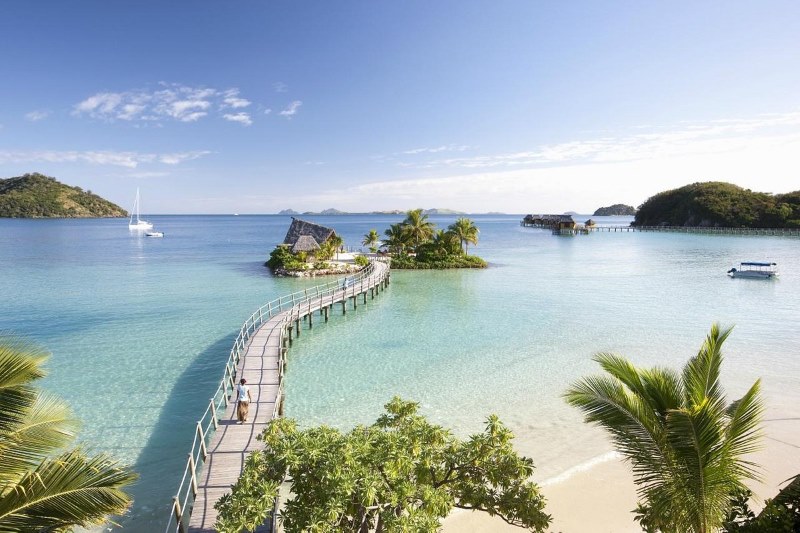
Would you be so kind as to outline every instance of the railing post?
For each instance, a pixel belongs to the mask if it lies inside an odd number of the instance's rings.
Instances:
[[[191,477],[190,476],[191,481],[192,495],[195,498],[198,491],[198,488],[196,476],[196,465],[192,453],[189,453],[188,455]]]
[[[210,400],[210,402],[212,418],[213,425],[215,430],[218,429],[218,420],[217,415],[214,398],[212,397]]]
[[[199,420],[197,423],[197,430],[199,442],[203,460],[205,461],[208,455],[207,446],[206,448],[205,438],[203,434],[201,422]]]
[[[173,506],[176,518],[179,533],[186,533],[186,529],[183,520],[182,512],[178,494],[173,497]]]

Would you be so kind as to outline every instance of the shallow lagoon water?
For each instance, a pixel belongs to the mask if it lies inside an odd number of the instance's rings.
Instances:
[[[542,230],[519,227],[517,216],[474,217],[482,235],[476,252],[492,264],[482,271],[394,272],[389,290],[343,317],[336,312],[328,324],[318,323],[291,347],[287,380],[287,413],[307,424],[325,423],[344,428],[373,421],[393,394],[419,401],[425,414],[461,434],[479,431],[486,416],[495,412],[517,433],[517,448],[535,460],[537,481],[551,480],[575,466],[602,456],[610,449],[601,431],[582,424],[580,414],[564,404],[561,394],[573,380],[598,370],[590,358],[598,351],[619,351],[642,365],[680,366],[696,351],[713,321],[737,326],[727,344],[724,380],[731,396],[739,394],[761,376],[771,418],[800,418],[800,334],[795,326],[800,315],[800,240],[793,238],[641,233],[597,233],[587,236],[555,237]],[[111,452],[134,465],[141,475],[132,514],[122,521],[126,531],[160,531],[184,464],[196,422],[218,381],[231,343],[243,320],[265,301],[315,282],[271,277],[262,265],[271,247],[282,239],[290,218],[278,216],[147,216],[166,236],[160,240],[129,234],[124,220],[0,220],[0,330],[28,336],[52,352],[45,386],[67,400],[84,423],[81,439],[96,449]],[[351,246],[371,228],[382,230],[403,217],[381,216],[308,217],[337,229]],[[724,272],[742,260],[770,260],[779,263],[782,277],[774,281],[731,279]],[[442,227],[453,217],[432,217]]]

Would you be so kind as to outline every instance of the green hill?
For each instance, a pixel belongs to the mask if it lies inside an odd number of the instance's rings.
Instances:
[[[0,180],[0,217],[13,218],[84,218],[107,217],[126,217],[129,213],[120,207],[88,191],[84,191],[79,187],[73,187],[60,183],[54,178],[36,173]]]
[[[659,193],[645,201],[638,209],[633,224],[637,226],[655,226],[660,225],[681,226],[769,228],[800,227],[800,191],[774,195],[767,193],[754,192],[725,182],[705,182],[691,184],[680,188]]]
[[[634,207],[623,204],[615,204],[610,206],[598,208],[594,213],[593,216],[633,216],[636,214],[636,210]]]

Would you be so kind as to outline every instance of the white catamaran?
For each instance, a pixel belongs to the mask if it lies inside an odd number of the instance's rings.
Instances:
[[[140,200],[139,189],[137,189],[134,205],[130,215],[129,228],[131,230],[147,230],[152,229],[153,226],[152,223],[140,219]],[[135,214],[135,222],[134,219],[134,212]]]

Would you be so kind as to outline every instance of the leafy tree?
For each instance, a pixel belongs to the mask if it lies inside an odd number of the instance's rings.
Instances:
[[[264,264],[274,271],[275,270],[281,268],[288,270],[304,270],[306,267],[306,255],[303,251],[294,255],[288,245],[280,244],[270,253],[270,257]]]
[[[77,425],[65,403],[37,389],[32,383],[44,376],[42,365],[47,356],[38,349],[22,341],[10,339],[0,339],[0,531],[19,532],[61,531],[76,526],[86,527],[103,524],[107,516],[121,513],[131,504],[131,497],[122,490],[133,482],[137,475],[105,454],[88,456],[79,448],[62,451],[75,438]]]
[[[468,254],[468,244],[471,243],[477,245],[479,231],[472,220],[464,217],[460,217],[452,224],[448,228],[459,240],[464,249],[464,253]]]
[[[364,237],[362,244],[369,247],[370,251],[373,253],[377,253],[377,245],[380,240],[378,233],[375,229],[371,229]]]
[[[433,236],[435,227],[433,223],[428,220],[428,215],[423,214],[423,209],[415,209],[407,212],[406,217],[402,224],[415,250],[420,244],[430,240]]]
[[[723,529],[727,533],[800,533],[800,474],[788,480],[788,484],[782,489],[774,499],[766,501],[763,509],[757,517],[749,508],[748,501],[751,496],[750,490],[743,490],[736,493],[732,500],[732,507]]]
[[[292,497],[281,512],[282,524],[286,532],[324,531],[393,532],[438,530],[442,519],[455,507],[483,510],[512,524],[536,531],[545,531],[551,519],[544,511],[544,500],[535,484],[529,480],[533,470],[532,460],[515,454],[512,447],[513,434],[494,416],[489,418],[484,432],[461,441],[442,427],[431,424],[417,412],[418,404],[395,398],[386,405],[386,412],[370,427],[359,426],[345,434],[325,426],[302,430],[290,418],[271,421],[260,438],[266,443],[266,448],[249,456],[243,473],[233,490],[216,504],[220,514],[215,528],[224,533],[237,533],[244,529],[252,531],[270,516],[281,482],[288,481],[291,485]]]
[[[566,392],[566,400],[586,413],[586,422],[598,424],[610,433],[617,449],[632,465],[639,496],[644,501],[637,510],[648,531],[664,531],[704,533],[721,528],[729,509],[731,495],[744,488],[743,480],[756,478],[756,465],[745,459],[745,455],[757,449],[760,435],[760,421],[763,408],[757,380],[742,398],[728,405],[718,379],[722,360],[721,348],[732,329],[722,331],[715,323],[698,353],[685,366],[681,375],[666,368],[638,369],[620,355],[601,353],[595,357],[608,376],[583,378]]]

